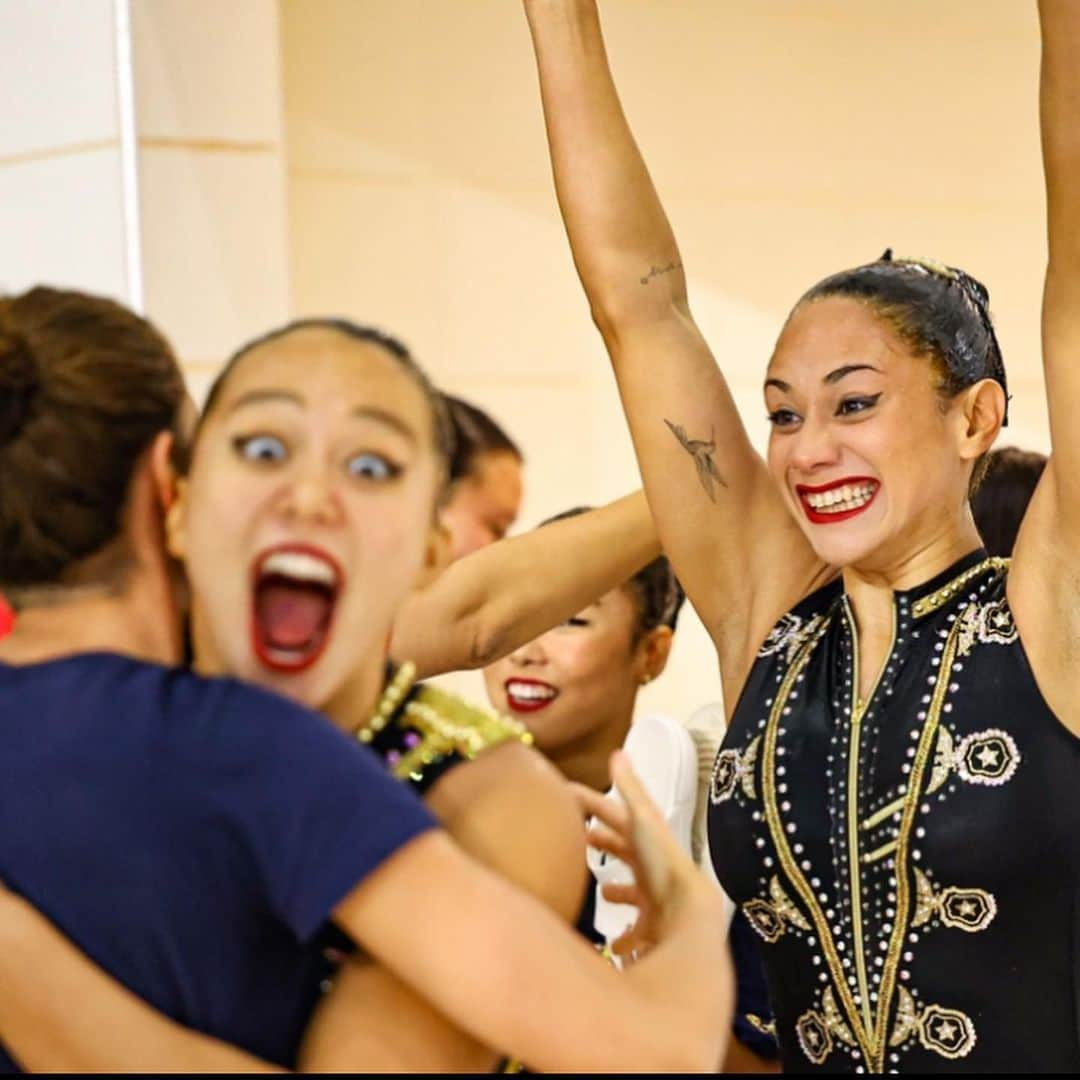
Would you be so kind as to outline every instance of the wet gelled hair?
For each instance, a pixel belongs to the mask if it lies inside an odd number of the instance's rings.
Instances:
[[[639,615],[635,638],[660,626],[667,626],[674,631],[685,597],[685,593],[676,577],[669,561],[665,556],[661,556],[651,562],[626,582],[624,586],[633,592]],[[573,508],[553,516],[540,523],[542,527],[589,512],[593,507],[582,506]]]
[[[455,449],[455,439],[444,398],[404,344],[398,339],[376,328],[355,323],[341,317],[314,317],[294,320],[259,336],[244,344],[231,355],[211,386],[201,415],[200,426],[213,411],[222,394],[223,388],[238,362],[254,350],[297,331],[309,329],[331,330],[351,340],[377,345],[395,359],[403,371],[412,379],[422,392],[430,410],[433,434],[433,443],[444,477],[448,480]]]
[[[73,291],[36,287],[20,295],[0,297],[0,588],[17,603],[21,590],[41,586],[91,582],[85,561],[120,539],[130,486],[141,455],[161,432],[172,431],[183,455],[182,433],[177,426],[186,397],[182,375],[169,343],[149,322],[112,300]],[[111,582],[116,566],[95,570]]]
[[[988,289],[964,271],[925,259],[894,258],[890,248],[878,261],[834,274],[812,287],[800,300],[799,305],[833,296],[850,297],[867,303],[888,322],[915,354],[931,357],[940,377],[939,392],[948,400],[982,379],[994,379],[1005,391],[1007,416],[1008,391],[1003,360],[989,312]]]

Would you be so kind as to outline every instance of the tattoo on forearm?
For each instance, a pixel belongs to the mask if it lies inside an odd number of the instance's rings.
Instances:
[[[696,467],[699,480],[710,500],[716,502],[717,493],[716,486],[727,487],[727,483],[718,472],[713,456],[716,448],[715,429],[711,431],[710,441],[690,439],[681,425],[675,424],[665,418],[665,423],[683,448],[692,458]]]
[[[682,269],[682,263],[671,262],[664,266],[651,265],[649,273],[640,278],[640,284],[644,286],[648,284],[654,278]]]

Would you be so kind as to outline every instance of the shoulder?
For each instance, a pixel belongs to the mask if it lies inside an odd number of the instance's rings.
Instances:
[[[538,752],[518,741],[507,741],[489,749],[445,775],[429,792],[427,803],[458,844],[483,863],[542,900],[569,922],[578,914],[586,877],[584,820],[565,778]]]
[[[168,672],[159,688],[166,712],[163,748],[170,758],[197,763],[200,784],[217,787],[224,799],[229,791],[278,790],[282,798],[309,798],[327,803],[332,797],[349,802],[395,802],[400,785],[387,776],[381,762],[354,739],[337,729],[326,717],[276,693],[230,678],[207,678],[183,669]]]

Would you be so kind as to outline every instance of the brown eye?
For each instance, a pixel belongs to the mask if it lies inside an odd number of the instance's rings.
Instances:
[[[837,410],[837,414],[843,416],[855,415],[865,411],[873,407],[882,395],[879,394],[875,395],[846,398],[840,402]]]
[[[786,409],[779,409],[768,413],[768,420],[774,427],[781,428],[792,426],[798,422],[799,418],[797,414],[790,410]]]

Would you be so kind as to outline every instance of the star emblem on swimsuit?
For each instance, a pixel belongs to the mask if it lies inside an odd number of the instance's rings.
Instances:
[[[966,782],[996,786],[1006,783],[1014,774],[1020,763],[1021,756],[1014,738],[1002,729],[990,729],[968,735],[956,747],[954,759],[958,773]]]

